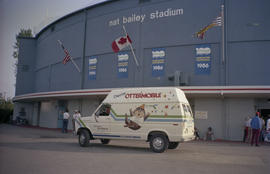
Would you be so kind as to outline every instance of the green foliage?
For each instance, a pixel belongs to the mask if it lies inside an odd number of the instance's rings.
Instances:
[[[13,113],[13,110],[14,106],[11,100],[5,100],[0,98],[0,123],[8,123],[10,120],[11,122],[10,117]]]
[[[18,59],[19,51],[19,37],[33,37],[32,30],[30,29],[20,29],[20,31],[16,36],[16,41],[14,45],[13,46],[14,50],[15,49],[13,53],[13,57],[16,59]]]

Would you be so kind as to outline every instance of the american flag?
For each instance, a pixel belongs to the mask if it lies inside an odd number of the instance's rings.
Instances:
[[[68,51],[59,40],[59,43],[61,46],[65,54],[65,56],[62,62],[64,64],[65,64],[69,61],[71,57]]]
[[[70,60],[70,56],[68,51],[65,49],[64,48],[65,56],[62,62],[64,64],[65,64]]]
[[[62,48],[65,54],[65,56],[62,62],[64,65],[70,60],[71,60],[71,61],[74,65],[80,74],[80,72],[81,72],[78,66],[72,58],[69,53],[67,49],[65,49],[65,48],[60,40],[58,40],[58,42]]]

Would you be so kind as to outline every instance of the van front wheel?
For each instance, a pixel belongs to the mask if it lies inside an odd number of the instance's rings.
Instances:
[[[85,147],[89,145],[89,141],[90,137],[89,132],[86,130],[81,130],[79,134],[78,141],[79,141],[79,145],[82,147]]]
[[[161,134],[153,134],[155,135],[151,136],[150,141],[150,147],[153,152],[161,153],[165,151],[168,147],[168,140],[165,135]]]

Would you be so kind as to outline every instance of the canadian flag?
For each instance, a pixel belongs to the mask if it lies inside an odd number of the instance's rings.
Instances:
[[[118,52],[129,45],[129,44],[133,43],[132,42],[129,36],[127,36],[129,35],[118,38],[114,41],[113,40],[112,47],[113,51],[116,53]]]

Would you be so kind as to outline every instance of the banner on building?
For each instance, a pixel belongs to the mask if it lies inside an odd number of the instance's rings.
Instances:
[[[152,51],[152,75],[153,77],[157,77],[164,76],[165,70],[164,72],[165,66],[165,48],[153,48]]]
[[[96,80],[96,74],[97,62],[97,58],[98,57],[94,56],[89,58],[89,62],[88,66],[89,70],[88,73],[89,71],[88,76],[89,80]]]
[[[118,54],[118,75],[117,73],[118,78],[128,78],[128,63],[129,57],[128,53],[124,52],[122,52]]]
[[[207,44],[203,44],[201,45],[197,45],[195,49],[195,74],[201,75],[202,74],[210,74],[211,72],[211,45]]]
[[[208,111],[195,111],[195,119],[208,119]]]

